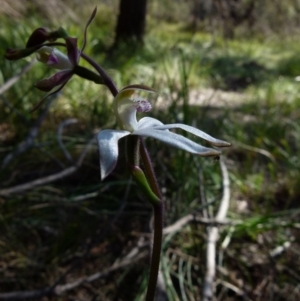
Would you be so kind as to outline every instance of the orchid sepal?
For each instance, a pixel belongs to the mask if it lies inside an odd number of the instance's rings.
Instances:
[[[219,150],[211,148],[205,147],[179,134],[164,130],[158,130],[154,127],[155,128],[150,128],[138,129],[132,132],[131,134],[145,137],[149,137],[154,138],[179,149],[184,150],[188,152],[196,155],[205,157],[208,156],[217,156],[221,154]]]
[[[178,128],[190,133],[191,133],[196,136],[199,137],[208,142],[212,145],[218,147],[227,147],[231,145],[231,144],[225,141],[218,139],[217,139],[198,129],[194,127],[188,125],[182,124],[166,124],[164,125],[158,126],[154,129],[161,130],[166,130]]]
[[[77,38],[67,37],[65,40],[66,43],[67,53],[69,60],[71,63],[73,67],[77,65],[78,65],[80,57],[80,52],[77,46]]]
[[[46,94],[39,102],[39,103],[34,106],[30,111],[31,113],[37,110],[42,104],[46,99],[47,98],[52,95],[59,92],[59,91],[63,89],[63,87],[67,84],[68,80],[65,81],[65,82],[60,85],[55,89]]]
[[[84,50],[86,45],[87,35],[87,30],[89,26],[95,17],[97,12],[97,7],[95,7],[91,15],[86,24],[84,31],[83,39],[83,43],[82,47],[80,51],[80,55]]]
[[[71,77],[72,77],[73,73],[72,71],[68,70],[63,70],[56,73],[48,78],[38,81],[34,86],[40,90],[45,92],[49,92],[54,88],[58,86],[62,85],[68,82]]]
[[[118,141],[122,138],[131,134],[129,131],[115,130],[103,130],[98,133],[97,137],[98,147],[99,145],[100,166],[101,180],[108,176],[113,170],[117,164],[119,152]]]

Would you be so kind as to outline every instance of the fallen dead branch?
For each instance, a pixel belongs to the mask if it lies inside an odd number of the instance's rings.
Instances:
[[[219,232],[219,228],[215,226],[211,226],[208,228],[207,241],[206,264],[206,273],[204,281],[203,290],[202,288],[203,301],[208,301],[214,299],[214,282],[216,271],[216,245],[218,238]],[[223,196],[220,203],[219,209],[216,215],[215,220],[219,222],[224,222],[226,218],[227,212],[229,207],[230,197],[230,183],[228,171],[222,157],[220,159],[220,165],[222,174],[223,188]]]
[[[33,188],[37,186],[44,185],[58,180],[66,177],[72,174],[78,170],[81,166],[86,155],[90,147],[94,140],[94,138],[90,140],[90,141],[86,146],[82,152],[74,166],[69,167],[55,174],[54,174],[29,182],[23,184],[0,190],[0,195],[3,196],[7,196],[13,194],[22,192]]]
[[[224,220],[205,218],[196,215],[190,214],[188,215],[183,217],[177,221],[172,225],[169,226],[165,228],[163,233],[166,235],[172,233],[176,232],[180,230],[185,226],[190,223],[193,222],[200,224],[206,225],[210,226],[235,225],[240,223],[240,221],[232,221],[224,219]]]

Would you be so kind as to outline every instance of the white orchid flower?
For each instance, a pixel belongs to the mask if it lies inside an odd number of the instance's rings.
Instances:
[[[114,99],[114,110],[121,130],[115,130],[107,129],[99,132],[97,138],[99,147],[101,178],[102,180],[110,174],[116,166],[119,152],[118,141],[122,138],[129,135],[135,135],[145,137],[151,137],[159,140],[167,144],[200,156],[216,156],[220,155],[220,151],[215,149],[205,147],[181,135],[168,131],[171,129],[181,129],[205,140],[214,146],[219,147],[223,147],[230,146],[230,143],[214,138],[199,129],[183,124],[168,124],[164,125],[161,121],[150,117],[145,117],[137,121],[136,112],[147,112],[151,110],[151,104],[146,100],[138,97],[131,98],[135,91],[145,91],[149,93],[156,93],[156,91],[148,87],[137,85],[131,85],[122,89]]]

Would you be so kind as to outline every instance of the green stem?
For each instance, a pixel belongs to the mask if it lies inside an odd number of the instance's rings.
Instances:
[[[164,206],[161,193],[159,187],[154,171],[149,154],[147,150],[143,139],[140,137],[140,151],[142,160],[144,164],[147,177],[152,190],[156,194],[160,201],[152,202],[151,203],[153,207],[154,219],[154,235],[153,240],[151,261],[150,268],[150,272],[147,291],[146,297],[146,301],[153,301],[155,297],[159,268],[161,253],[163,233],[163,226]]]
[[[138,166],[140,165],[139,148],[140,144],[139,141],[138,136],[131,135],[130,137],[130,135],[126,137],[126,142],[125,140],[126,146],[126,158],[127,162],[133,166]]]
[[[162,199],[162,197],[160,189],[155,174],[150,157],[148,152],[143,138],[140,138],[140,149],[141,157],[143,161],[145,167],[145,171],[150,185],[153,191],[161,201]]]

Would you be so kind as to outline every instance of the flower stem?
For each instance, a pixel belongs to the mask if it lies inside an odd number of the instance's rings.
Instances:
[[[91,65],[96,69],[102,78],[104,83],[108,88],[111,92],[114,97],[118,94],[118,90],[116,86],[112,80],[101,66],[95,62],[92,58],[83,53],[81,53],[81,56]]]
[[[149,183],[153,191],[161,201],[162,199],[162,197],[160,189],[155,174],[150,157],[148,152],[143,138],[140,138],[140,149],[141,157],[145,166],[145,171],[148,178]]]
[[[153,207],[154,219],[154,235],[153,240],[151,261],[149,278],[147,292],[146,297],[146,301],[153,301],[155,297],[156,288],[159,270],[160,258],[161,254],[163,231],[163,226],[164,206],[161,193],[159,187],[154,171],[149,154],[147,150],[143,139],[140,137],[140,147],[141,157],[143,161],[150,186],[159,199],[159,201],[151,202]]]
[[[127,162],[131,164],[133,166],[139,166],[140,164],[140,154],[139,150],[140,142],[138,138],[138,136],[133,136],[133,135],[131,136],[127,136],[126,139],[126,158]]]
[[[150,268],[150,272],[146,297],[146,301],[154,301],[158,277],[159,269],[161,252],[163,232],[163,225],[164,205],[161,199],[160,202],[156,202],[155,204],[152,204],[153,208],[154,216],[154,235],[153,239],[152,252]]]

